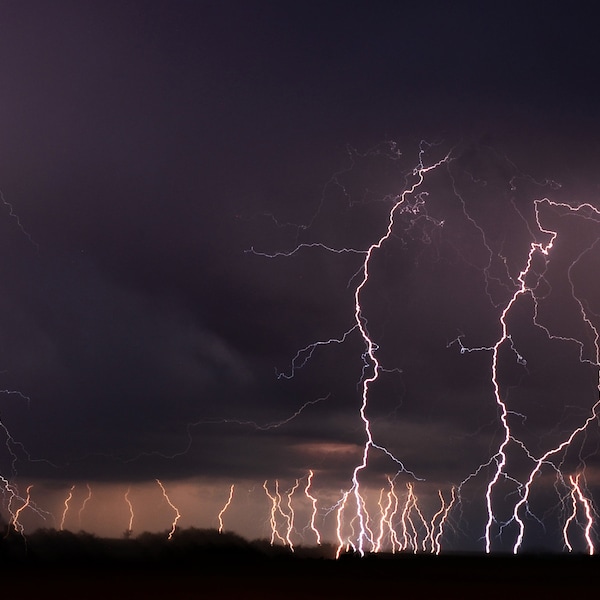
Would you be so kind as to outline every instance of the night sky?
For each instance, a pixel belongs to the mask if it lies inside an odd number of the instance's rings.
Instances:
[[[340,340],[355,324],[354,290],[363,277],[364,254],[296,246],[315,244],[364,251],[386,233],[391,207],[413,182],[420,157],[427,166],[450,154],[451,160],[432,172],[396,219],[391,237],[373,257],[361,297],[363,313],[384,371],[372,387],[368,411],[375,443],[386,447],[414,476],[401,472],[395,483],[401,495],[411,481],[429,518],[439,507],[438,489],[449,499],[451,490],[488,462],[463,488],[463,503],[453,512],[445,540],[447,549],[483,550],[486,491],[504,433],[490,378],[492,352],[459,350],[494,346],[501,334],[499,316],[513,294],[531,242],[548,243],[550,235],[535,227],[534,199],[600,207],[600,49],[594,12],[575,3],[385,2],[101,1],[6,1],[0,1],[0,283],[0,415],[8,448],[0,454],[0,474],[23,494],[27,484],[46,521],[34,513],[22,516],[29,527],[56,526],[66,493],[76,485],[70,527],[119,536],[127,524],[123,495],[129,487],[138,515],[134,530],[168,528],[170,515],[154,479],[161,479],[182,511],[182,525],[213,526],[232,482],[237,486],[228,526],[248,536],[270,535],[264,479],[286,491],[312,468],[322,527],[332,537],[335,515],[327,512],[349,487],[367,435],[360,417],[361,376],[371,374],[363,340],[355,328],[342,343],[318,346],[307,363],[297,352],[317,341]],[[494,491],[494,549],[511,550],[516,533],[514,521],[501,531],[533,466],[526,452],[538,458],[588,419],[599,392],[593,331],[582,319],[577,298],[599,328],[600,222],[590,209],[576,214],[541,203],[543,226],[561,232],[548,265],[537,255],[529,283],[537,281],[538,317],[555,339],[533,324],[534,302],[523,296],[507,320],[512,338],[499,350],[500,387],[516,442],[507,451],[507,472]],[[560,550],[570,496],[550,466],[536,478],[524,547]],[[596,421],[554,460],[566,476],[584,471],[588,498],[600,497],[600,431]],[[370,508],[400,466],[375,449],[360,479]],[[101,499],[77,516],[89,484]],[[581,528],[572,526],[572,544],[585,552]]]

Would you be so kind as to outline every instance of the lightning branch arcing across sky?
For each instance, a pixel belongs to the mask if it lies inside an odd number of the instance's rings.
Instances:
[[[314,342],[301,344],[286,369],[276,371],[277,377],[286,386],[320,354],[360,344],[358,357],[356,419],[360,426],[359,455],[333,505],[323,511],[323,520],[334,517],[338,556],[345,551],[365,552],[400,551],[439,553],[451,546],[450,539],[477,528],[476,537],[485,552],[508,548],[516,554],[546,526],[549,517],[558,517],[556,541],[569,552],[595,553],[598,541],[593,490],[598,486],[597,427],[600,411],[600,316],[593,285],[581,281],[581,273],[595,257],[600,245],[600,210],[591,204],[539,196],[526,203],[518,193],[523,182],[532,189],[549,188],[557,196],[561,188],[551,181],[538,182],[520,173],[510,161],[500,168],[506,184],[497,205],[508,211],[519,234],[502,230],[485,211],[493,210],[476,196],[489,188],[488,176],[475,173],[457,148],[445,153],[440,147],[422,143],[415,166],[403,172],[397,194],[386,194],[379,205],[385,209],[380,228],[363,247],[338,247],[330,243],[298,241],[317,221],[325,200],[307,226],[297,228],[296,245],[286,252],[247,251],[252,255],[271,260],[297,260],[303,253],[327,253],[335,260],[357,261],[346,287],[346,310],[351,317],[339,331]],[[394,372],[400,379],[410,374],[411,365],[400,364],[412,352],[407,341],[407,350],[390,369],[387,345],[396,332],[387,335],[377,323],[385,312],[390,323],[397,315],[409,316],[422,339],[441,329],[440,319],[432,325],[421,321],[400,303],[384,311],[374,310],[374,291],[382,286],[383,265],[399,248],[406,253],[417,248],[413,269],[418,274],[426,262],[423,248],[430,249],[440,273],[445,262],[440,239],[453,251],[453,260],[465,266],[471,281],[450,278],[453,288],[468,297],[478,286],[486,303],[484,326],[467,328],[461,323],[444,323],[442,351],[465,362],[481,356],[485,370],[470,374],[481,385],[477,402],[495,413],[463,437],[474,439],[486,430],[482,453],[472,456],[473,466],[453,465],[454,478],[431,474],[419,458],[436,440],[427,438],[393,442],[377,414],[385,377]],[[543,372],[532,341],[549,345],[581,370],[592,383],[588,396],[579,404],[570,391],[559,390],[563,415],[540,433],[528,424],[546,410],[546,405],[523,407],[522,382]],[[304,514],[294,508],[297,497],[311,507],[302,533],[318,544],[325,538],[317,520],[324,469],[308,470],[283,491],[277,478],[273,494],[266,479],[263,488],[269,502],[270,543],[279,542],[293,551]],[[188,424],[188,446],[181,452],[157,455],[173,458],[188,451],[192,443],[191,429],[204,423],[248,426],[260,432],[283,428],[324,399],[336,400],[336,391],[301,404],[282,419],[265,422],[230,419],[206,420]],[[24,533],[19,519],[26,509],[43,515],[31,500],[31,484],[23,496],[12,482],[0,476],[1,487],[13,530]],[[29,456],[0,420],[14,474],[19,451]],[[180,515],[159,479],[155,479],[175,515],[168,539],[173,538]],[[400,165],[400,154],[392,143],[379,156]],[[232,503],[234,485],[217,516],[222,533],[224,515]],[[329,183],[350,195],[341,179],[350,170],[342,170]],[[561,299],[561,321],[548,308],[555,297]],[[74,485],[65,501],[59,529],[64,528]],[[443,372],[443,365],[431,363],[426,373],[433,379]],[[442,292],[430,284],[423,303]],[[129,535],[134,514],[128,490],[124,496],[130,510]],[[403,414],[401,400],[387,416]],[[540,501],[540,496],[549,490],[555,499]],[[471,513],[479,515],[474,527],[467,522]],[[92,493],[88,484],[88,495],[79,511],[79,518]],[[312,493],[315,477],[320,488]],[[415,392],[405,389],[403,399]],[[363,205],[348,201],[349,208]],[[458,226],[461,235],[451,233]]]
[[[233,418],[209,419],[188,423],[186,427],[186,432],[187,442],[184,448],[178,451],[171,453],[167,453],[159,451],[143,452],[125,460],[125,462],[134,462],[144,456],[159,456],[163,458],[172,459],[187,454],[190,450],[193,444],[194,439],[192,433],[193,428],[203,425],[214,424],[226,424],[250,427],[258,431],[265,431],[282,427],[295,419],[305,410],[309,407],[328,399],[331,394],[327,394],[326,396],[306,401],[296,410],[293,413],[282,419],[265,423],[258,423],[255,421],[247,421]]]
[[[574,522],[577,501],[585,511],[583,530],[589,554],[594,552],[594,511],[592,499],[579,488],[580,475],[566,477],[564,466],[570,452],[577,452],[580,472],[587,470],[582,448],[591,426],[598,421],[600,348],[596,314],[577,290],[573,276],[574,269],[597,247],[600,211],[589,203],[562,202],[546,197],[536,199],[527,206],[516,201],[520,179],[532,187],[549,187],[556,192],[561,186],[550,180],[539,182],[519,172],[513,163],[505,160],[506,188],[502,195],[509,198],[510,219],[517,221],[531,239],[525,245],[522,240],[507,249],[492,230],[489,216],[482,218],[482,209],[461,193],[461,177],[473,187],[483,189],[489,182],[465,169],[462,154],[455,149],[434,160],[428,159],[435,147],[422,142],[417,165],[406,175],[404,189],[395,197],[385,197],[390,206],[384,232],[365,248],[335,247],[328,243],[301,242],[287,252],[260,252],[252,248],[251,253],[271,259],[289,258],[303,252],[323,251],[364,257],[349,283],[356,282],[353,293],[354,323],[342,334],[308,344],[295,354],[289,371],[277,375],[291,380],[313,357],[316,351],[332,345],[341,345],[358,332],[364,346],[359,414],[365,439],[361,459],[352,470],[351,483],[334,507],[337,523],[338,555],[347,548],[363,553],[382,549],[383,532],[387,530],[392,549],[400,536],[399,548],[439,553],[443,546],[444,527],[454,513],[460,520],[465,504],[464,491],[471,483],[487,477],[483,499],[486,514],[482,536],[485,552],[492,552],[494,542],[514,531],[513,553],[521,548],[528,520],[544,526],[531,504],[532,490],[545,468],[554,473],[563,519],[563,538],[570,551],[567,531]],[[451,500],[447,502],[439,489],[440,507],[428,522],[418,505],[414,487],[422,478],[375,438],[369,415],[372,391],[384,370],[378,356],[379,346],[369,329],[366,291],[377,284],[372,275],[378,260],[388,251],[389,242],[414,233],[423,245],[433,246],[434,230],[440,231],[458,221],[455,212],[448,217],[435,217],[440,199],[431,202],[427,180],[435,172],[445,172],[450,182],[443,201],[456,207],[471,240],[475,238],[482,251],[473,259],[452,241],[454,253],[479,274],[491,308],[497,311],[492,325],[499,333],[489,344],[467,345],[463,333],[445,347],[458,346],[461,354],[481,353],[490,355],[489,388],[496,406],[500,437],[495,450],[461,480],[450,487]],[[596,400],[576,425],[557,423],[552,433],[558,442],[546,444],[545,451],[537,451],[521,430],[529,417],[512,407],[509,396],[512,387],[504,383],[508,370],[507,356],[512,355],[516,364],[529,374],[528,358],[519,341],[522,316],[529,310],[530,322],[548,341],[576,347],[579,364],[589,366],[595,375]],[[596,228],[593,239],[566,265],[566,277],[579,320],[579,334],[556,333],[556,324],[544,324],[544,303],[554,292],[551,282],[561,264],[554,266],[555,246],[565,236],[552,224],[559,220],[571,228],[576,218]],[[407,484],[408,495],[398,524],[392,521],[399,510],[391,478],[389,491],[379,493],[379,535],[375,536],[361,480],[377,450],[396,465],[396,476],[402,473],[413,478]],[[574,507],[569,514],[559,489],[566,489]],[[323,199],[308,226],[296,228],[298,235],[314,224],[323,206]],[[500,517],[500,506],[515,498],[507,518]],[[509,463],[519,451],[522,457],[515,473],[510,470]],[[390,145],[390,152],[382,153],[396,160],[399,156],[395,145]],[[500,490],[501,484],[513,486],[508,495]],[[334,182],[347,193],[337,176]],[[419,537],[419,528],[426,533]]]

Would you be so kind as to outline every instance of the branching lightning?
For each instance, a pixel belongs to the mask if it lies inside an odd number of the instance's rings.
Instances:
[[[10,524],[14,529],[22,535],[24,535],[24,528],[19,519],[20,514],[27,508],[31,505],[30,493],[33,485],[29,485],[26,490],[26,498],[22,505],[14,512],[12,520]]]
[[[513,197],[509,199],[512,215],[521,221],[530,238],[520,263],[493,238],[462,193],[455,165],[459,163],[460,153],[454,149],[436,160],[426,162],[433,145],[421,143],[417,165],[406,177],[404,190],[395,197],[385,196],[390,205],[384,233],[364,249],[348,247],[337,248],[325,243],[300,243],[286,252],[263,252],[252,248],[247,252],[270,259],[288,258],[303,252],[323,251],[336,254],[353,254],[362,258],[359,269],[352,277],[354,323],[342,334],[311,343],[298,350],[287,371],[277,373],[278,378],[291,379],[314,358],[316,352],[332,346],[345,344],[358,334],[363,344],[359,415],[365,440],[360,459],[352,471],[349,488],[344,491],[332,510],[336,516],[337,555],[350,550],[360,553],[382,551],[385,539],[392,550],[441,553],[446,528],[453,514],[459,519],[463,513],[465,488],[487,476],[483,498],[486,516],[482,534],[484,550],[491,553],[496,540],[514,533],[513,552],[517,553],[522,547],[529,519],[543,527],[543,519],[536,515],[531,503],[532,490],[545,470],[554,473],[560,506],[566,511],[563,490],[570,499],[571,511],[563,522],[564,545],[570,552],[569,530],[576,521],[579,505],[585,515],[582,527],[588,554],[595,551],[595,511],[591,495],[584,493],[580,483],[587,464],[581,449],[592,425],[600,421],[600,349],[599,316],[578,292],[573,275],[575,268],[596,249],[600,240],[600,233],[569,262],[565,270],[572,300],[578,311],[580,326],[586,337],[554,331],[555,327],[544,323],[543,303],[552,293],[551,281],[557,268],[552,260],[558,243],[563,244],[561,231],[553,222],[578,219],[596,227],[600,224],[600,211],[589,203],[569,203],[545,197],[536,199],[526,208],[519,207]],[[497,411],[500,440],[478,467],[449,489],[450,500],[438,489],[439,506],[428,521],[417,497],[415,487],[422,479],[391,451],[377,442],[369,415],[372,391],[384,369],[378,355],[379,346],[369,331],[366,292],[371,286],[376,262],[390,240],[414,229],[418,223],[428,223],[432,229],[443,230],[446,218],[433,216],[437,209],[429,209],[427,179],[433,171],[443,171],[450,182],[446,201],[457,207],[470,236],[478,236],[482,251],[483,267],[455,248],[461,260],[481,273],[485,293],[497,315],[495,325],[498,335],[487,344],[469,345],[463,333],[446,345],[458,347],[461,354],[484,353],[490,356],[489,385]],[[541,452],[520,433],[527,420],[527,415],[513,408],[505,384],[506,356],[511,353],[517,365],[528,373],[527,353],[520,349],[518,320],[530,306],[531,323],[548,341],[576,347],[579,364],[588,366],[595,372],[596,400],[576,425],[564,425],[559,439]],[[397,473],[379,493],[377,520],[370,514],[362,480],[376,450],[396,464]],[[516,194],[519,179],[534,187],[549,187],[556,192],[561,186],[550,180],[539,182],[519,172],[514,164],[506,161],[511,174],[507,181],[509,194]],[[578,475],[565,475],[564,465],[578,438],[580,442]],[[279,535],[274,524],[277,510],[285,516],[277,492],[274,497],[268,492],[265,481],[265,490],[272,502],[272,540]],[[403,506],[395,490],[394,481],[401,474],[408,476],[407,493]],[[458,167],[473,187],[484,187],[487,181],[465,171],[461,163]],[[496,504],[513,502],[509,518],[500,518]],[[526,474],[516,473],[509,463],[520,452],[520,467]],[[395,144],[390,144],[386,157],[395,161],[399,156]],[[424,228],[419,230],[423,244],[432,244],[432,238]],[[500,485],[514,486],[502,502]],[[305,231],[317,221],[314,215],[308,226],[297,228],[297,232]],[[345,194],[339,173],[334,179]],[[311,470],[305,492],[307,496],[312,477]],[[316,531],[313,512],[311,528]]]
[[[575,251],[560,258],[570,239],[560,227],[600,229],[600,211],[590,203],[569,203],[542,196],[523,206],[511,197],[512,215],[521,222],[526,233],[514,248],[496,232],[491,233],[475,202],[462,191],[460,177],[465,176],[474,188],[486,186],[486,180],[465,172],[456,149],[446,152],[422,142],[415,167],[404,173],[403,189],[384,198],[385,220],[363,248],[341,247],[319,242],[302,242],[286,252],[266,252],[250,248],[248,255],[279,261],[305,253],[327,252],[333,259],[358,262],[347,287],[348,322],[311,343],[301,343],[285,369],[275,371],[282,385],[297,377],[318,354],[356,343],[361,348],[357,361],[354,426],[358,423],[358,450],[323,518],[332,519],[338,557],[345,552],[405,552],[441,554],[470,509],[478,515],[476,538],[486,554],[507,547],[515,554],[527,548],[535,531],[544,529],[548,515],[559,517],[558,540],[565,551],[594,554],[599,543],[593,494],[599,479],[596,451],[583,451],[600,419],[600,312],[578,287],[577,272],[600,247],[600,230],[591,241],[584,237]],[[480,379],[479,400],[494,412],[486,447],[462,473],[448,480],[429,476],[420,465],[418,447],[405,460],[380,432],[379,421],[374,418],[383,374],[394,371],[402,377],[405,367],[388,369],[371,304],[370,292],[379,285],[379,265],[392,250],[392,242],[409,237],[423,245],[434,246],[432,231],[440,233],[458,222],[469,232],[475,250],[455,248],[455,253],[475,274],[492,321],[479,340],[469,343],[474,334],[456,324],[445,339],[442,351],[465,360],[481,354],[486,371]],[[525,380],[533,359],[523,323],[545,342],[572,354],[578,366],[593,374],[593,396],[555,423],[550,431],[532,432],[527,428],[534,409],[525,412],[510,396],[517,386],[506,373],[511,369]],[[264,481],[271,544],[279,543],[294,551],[298,535],[320,545],[327,537],[317,521],[319,504],[312,490],[315,470],[292,475],[285,488],[279,479]],[[172,454],[154,453],[171,459],[186,453],[192,445],[192,429],[203,424],[234,424],[265,432],[284,427],[317,404],[334,396],[335,392],[295,405],[283,418],[266,422],[232,419],[205,420],[187,424],[187,448]],[[23,495],[12,481],[0,476],[0,486],[9,515],[9,529],[24,535],[21,518],[25,510],[43,514],[31,500],[31,484]],[[563,327],[548,317],[547,306],[558,271],[564,276],[563,289],[569,297],[570,321]],[[516,192],[519,177],[535,188],[544,186],[559,190],[553,182],[537,182],[521,174],[510,162],[507,197]],[[13,476],[20,453],[29,456],[0,420]],[[441,200],[432,201],[428,182],[435,171],[448,184]],[[173,539],[181,514],[159,479],[155,480],[174,516],[168,538]],[[224,516],[233,503],[235,484],[217,515],[219,533],[224,532]],[[132,535],[134,514],[129,487],[123,497],[130,513],[125,537]],[[76,485],[71,487],[65,500],[59,527],[63,531]],[[395,161],[401,157],[392,143],[382,157]],[[83,511],[93,495],[91,486],[78,514],[80,527]],[[551,488],[552,499],[539,502],[538,493]],[[330,182],[343,190],[342,171]],[[566,410],[574,401],[566,397],[562,401]],[[316,217],[298,231],[305,231],[316,222]],[[451,205],[450,218],[440,206]],[[431,376],[435,378],[437,365],[430,365]],[[0,201],[14,214],[0,192]],[[383,476],[382,463],[392,467]],[[479,253],[476,261],[468,254]]]
[[[263,488],[271,503],[271,506],[269,514],[269,520],[271,531],[270,542],[272,546],[277,538],[284,546],[288,541],[279,532],[277,520],[277,513],[279,512],[287,521],[287,517],[281,508],[281,496],[279,492],[279,483],[277,479],[275,482],[275,493],[271,494],[268,487],[268,480],[265,480],[263,484]]]
[[[310,522],[309,526],[315,535],[317,545],[321,545],[321,535],[319,531],[316,526],[317,508],[317,498],[312,495],[309,491],[311,487],[314,474],[311,469],[307,478],[307,482],[306,486],[304,490],[305,496],[311,501],[312,507]]]
[[[572,502],[572,509],[570,514],[565,523],[563,530],[563,535],[566,546],[571,553],[573,548],[569,541],[568,530],[572,522],[576,521],[577,513],[577,502],[579,501],[583,507],[585,515],[584,538],[585,538],[589,555],[595,554],[595,547],[591,539],[591,535],[593,524],[593,509],[590,501],[583,493],[580,482],[581,473],[578,473],[576,477],[569,475],[569,481],[571,485],[571,491],[570,495]]]

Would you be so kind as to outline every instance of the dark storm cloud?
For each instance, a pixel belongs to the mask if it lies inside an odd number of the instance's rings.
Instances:
[[[444,227],[404,218],[372,267],[373,283],[363,292],[368,321],[385,367],[403,371],[385,373],[374,388],[370,412],[374,433],[429,482],[444,482],[465,476],[501,436],[489,376],[489,353],[460,355],[457,336],[475,346],[491,343],[499,331],[482,274],[488,259],[477,229],[466,219],[452,185],[459,188],[473,218],[485,229],[493,252],[488,293],[499,305],[509,297],[505,257],[514,278],[530,239],[533,195],[598,194],[597,37],[590,15],[558,7],[486,6],[475,3],[378,4],[309,3],[293,8],[266,2],[25,2],[0,4],[0,129],[0,187],[20,221],[1,205],[1,387],[21,391],[31,399],[3,397],[2,420],[34,458],[47,458],[61,468],[28,462],[19,446],[19,470],[49,477],[132,480],[162,476],[286,476],[315,467],[343,487],[365,435],[358,411],[363,345],[356,331],[345,344],[316,351],[310,364],[289,381],[275,376],[288,371],[295,352],[316,340],[342,336],[354,323],[353,297],[347,285],[360,266],[361,255],[338,255],[309,250],[289,258],[268,259],[245,251],[252,247],[266,253],[292,250],[298,242],[365,248],[382,232],[391,202],[413,170],[420,137],[457,145],[454,164],[432,177],[428,210]],[[564,367],[559,349],[551,366],[536,357],[537,332],[525,328],[519,343],[532,354],[527,374],[503,355],[511,397],[532,426],[532,446],[541,451],[562,434],[548,422],[571,423],[590,407],[564,408],[591,378],[585,369]],[[563,269],[596,233],[578,223],[564,229],[573,251],[556,248]],[[564,275],[543,316],[558,324],[569,296]],[[538,187],[517,174],[521,168],[539,180],[555,176],[565,187]],[[260,426],[285,420],[307,402],[321,398],[286,426],[264,430]],[[382,153],[394,154],[388,139],[397,139],[402,159],[386,160]],[[378,456],[374,470],[392,473],[394,465]],[[531,317],[531,307],[524,305],[514,324]],[[547,396],[542,379],[552,375],[553,397]],[[581,283],[589,297],[598,292],[592,283]],[[591,255],[579,268],[597,267]]]

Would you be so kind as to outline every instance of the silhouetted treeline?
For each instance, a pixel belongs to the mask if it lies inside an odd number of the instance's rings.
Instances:
[[[315,547],[298,547],[293,554],[289,548],[279,545],[271,545],[268,540],[249,541],[234,533],[220,533],[214,529],[189,528],[176,530],[170,540],[167,532],[155,533],[144,532],[136,537],[124,535],[123,539],[101,538],[83,531],[76,533],[51,529],[40,529],[24,536],[10,530],[0,541],[0,561],[5,562],[19,562],[27,564],[60,564],[97,565],[103,563],[133,563],[184,566],[188,564],[227,561],[252,562],[270,559],[288,560],[294,558],[333,558],[335,551],[331,545]]]
[[[268,540],[249,541],[235,534],[203,529],[178,529],[169,541],[167,533],[143,533],[136,537],[128,534],[121,539],[106,539],[87,533],[41,529],[24,537],[10,529],[0,540],[0,572],[6,597],[64,596],[64,590],[80,590],[74,596],[92,599],[147,597],[176,597],[180,599],[215,596],[269,599],[284,597],[288,600],[337,597],[350,598],[386,597],[401,590],[420,590],[425,597],[442,594],[464,598],[501,598],[545,594],[573,595],[591,586],[595,589],[600,558],[581,555],[463,555],[459,554],[441,555],[402,553],[359,556],[350,552],[334,561],[335,549],[331,544],[315,547],[297,547],[293,553],[286,547],[270,544]]]

